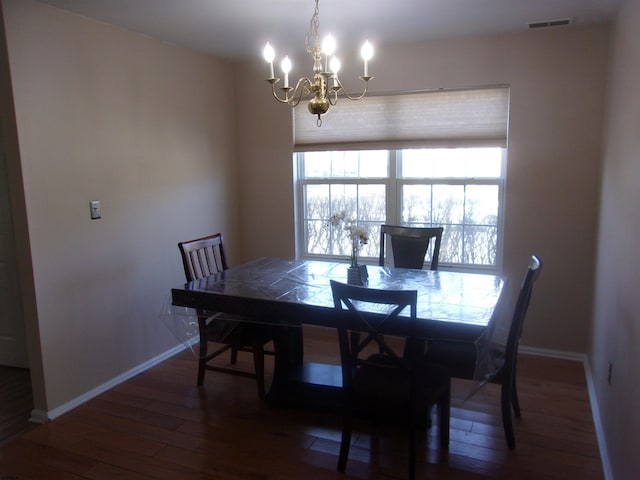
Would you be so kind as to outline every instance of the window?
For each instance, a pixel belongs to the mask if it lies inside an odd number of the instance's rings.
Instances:
[[[343,211],[369,230],[370,240],[360,253],[361,259],[376,262],[379,250],[379,226],[383,223],[411,226],[444,226],[444,232],[440,255],[440,267],[496,270],[500,268],[502,253],[502,227],[509,89],[504,86],[469,90],[439,91],[369,97],[357,102],[342,102],[327,114],[321,128],[315,126],[315,117],[309,114],[305,105],[296,108],[294,116],[296,179],[297,251],[300,258],[342,259],[349,254],[350,244],[347,236],[330,225],[330,216]]]
[[[495,269],[500,265],[501,227],[505,149],[497,147],[451,148],[310,152],[297,153],[299,177],[298,188],[299,233],[299,256],[309,258],[343,259],[350,253],[350,244],[347,236],[331,227],[329,220],[333,214],[344,211],[369,230],[370,242],[361,250],[361,258],[375,262],[378,256],[380,225],[384,223],[412,226],[444,226],[444,233],[440,256],[441,267],[457,267]]]

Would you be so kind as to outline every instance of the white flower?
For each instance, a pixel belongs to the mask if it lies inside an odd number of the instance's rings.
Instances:
[[[330,224],[335,227],[337,227],[342,222],[345,220],[345,213],[343,210],[342,212],[334,214],[330,219]]]
[[[350,226],[349,229],[352,240],[359,240],[362,245],[366,245],[369,239],[367,231],[365,227],[361,226]]]
[[[364,226],[357,225],[357,220],[353,218],[348,218],[345,211],[340,212],[335,214],[330,219],[330,223],[333,227],[337,227],[342,223],[344,223],[344,229],[348,234],[352,244],[352,251],[350,257],[350,262],[353,267],[358,264],[357,259],[359,250],[362,246],[367,244],[369,240],[368,231]]]

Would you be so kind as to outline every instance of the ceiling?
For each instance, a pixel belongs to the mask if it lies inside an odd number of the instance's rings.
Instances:
[[[260,57],[263,45],[269,40],[276,49],[284,53],[297,54],[304,49],[305,37],[314,8],[314,0],[38,0],[44,3],[179,45],[231,60],[249,60]],[[479,35],[527,30],[529,23],[567,19],[578,25],[603,22],[612,18],[622,0],[320,0],[319,27],[321,37],[330,32],[337,39],[338,47],[356,49],[366,38],[374,45],[389,45],[455,37]]]

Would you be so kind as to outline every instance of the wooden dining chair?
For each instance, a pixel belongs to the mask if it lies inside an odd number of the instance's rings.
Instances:
[[[379,265],[384,267],[386,258],[389,254],[385,250],[385,241],[388,235],[390,240],[391,250],[393,258],[393,266],[399,268],[405,268],[422,269],[425,263],[425,258],[428,252],[432,240],[430,267],[431,270],[437,270],[439,262],[439,257],[443,231],[443,227],[412,227],[398,226],[383,224],[380,229],[380,242]]]
[[[264,355],[274,353],[263,348],[271,339],[269,328],[265,325],[253,324],[238,315],[198,311],[199,343],[199,357],[197,385],[203,385],[206,370],[214,371],[255,378],[260,398],[265,399]],[[221,232],[212,235],[178,243],[187,283],[204,277],[218,274],[227,269],[226,257]],[[250,372],[233,367],[237,362],[238,352],[249,352],[253,354],[254,371]],[[213,364],[209,361],[230,350],[230,367]],[[221,345],[212,352],[208,352],[209,342]]]
[[[445,370],[436,365],[425,362],[422,348],[416,333],[416,312],[417,292],[413,290],[380,290],[345,284],[330,280],[335,309],[348,311],[345,321],[341,319],[338,333],[343,383],[344,406],[338,471],[345,471],[350,447],[354,418],[362,416],[372,418],[376,421],[389,420],[407,425],[409,436],[409,478],[413,480],[415,473],[416,428],[425,422],[433,405],[438,405],[440,446],[448,449],[449,434],[450,379]],[[401,324],[405,327],[401,338],[381,333],[392,324],[396,329]],[[362,312],[377,312],[372,316]]]
[[[515,436],[513,426],[511,408],[516,417],[521,417],[516,385],[516,371],[518,348],[524,321],[531,298],[534,284],[540,276],[542,263],[539,257],[532,255],[518,295],[514,312],[509,327],[506,345],[501,345],[495,337],[498,328],[492,328],[493,335],[488,337],[478,344],[465,343],[443,340],[429,340],[426,359],[444,366],[452,377],[475,380],[482,383],[493,383],[501,385],[501,413],[506,441],[509,448],[515,449]],[[484,372],[477,372],[480,367]]]

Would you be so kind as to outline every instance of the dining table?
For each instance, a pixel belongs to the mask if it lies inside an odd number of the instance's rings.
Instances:
[[[334,364],[305,361],[303,332],[306,325],[332,329],[354,320],[348,311],[335,309],[330,284],[331,280],[347,283],[348,263],[316,260],[295,260],[276,258],[260,258],[171,289],[171,306],[198,314],[220,312],[234,314],[248,323],[268,325],[272,332],[275,356],[272,383],[267,395],[268,401],[274,404],[335,410],[340,407],[342,380],[339,360]],[[504,293],[505,279],[499,275],[436,270],[407,269],[368,265],[366,287],[376,289],[417,290],[417,335],[426,342],[436,339],[475,343],[492,328]],[[400,336],[407,333],[403,322],[384,326],[380,334]]]

